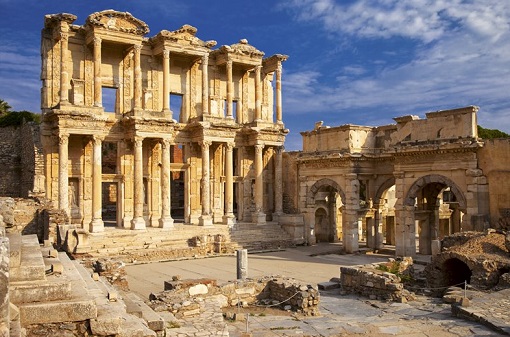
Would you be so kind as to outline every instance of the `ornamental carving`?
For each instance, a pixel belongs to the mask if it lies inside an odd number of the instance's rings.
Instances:
[[[220,51],[231,53],[239,55],[250,56],[250,57],[254,56],[261,57],[265,55],[263,52],[255,48],[254,46],[250,45],[246,39],[242,39],[238,42],[240,43],[233,44],[229,46],[225,45],[220,48]]]
[[[109,30],[123,32],[142,36],[148,34],[150,30],[146,23],[134,17],[129,12],[120,12],[112,10],[107,10],[105,11],[97,12],[90,15],[86,20],[85,26],[91,26],[100,27]]]

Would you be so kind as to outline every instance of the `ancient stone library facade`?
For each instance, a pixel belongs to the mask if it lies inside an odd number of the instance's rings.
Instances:
[[[202,41],[196,35],[197,29],[187,24],[174,31],[162,31],[149,38],[149,26],[130,14],[108,10],[90,15],[83,26],[72,25],[77,16],[69,14],[46,15],[42,38],[42,119],[41,134],[45,157],[45,195],[68,213],[72,223],[80,224],[91,232],[102,232],[106,220],[124,228],[141,229],[148,227],[171,228],[175,217],[188,223],[206,226],[216,223],[231,225],[238,221],[262,224],[269,220],[275,220],[282,211],[282,148],[287,131],[282,123],[281,86],[282,62],[288,58],[284,54],[267,57],[245,40],[215,49],[216,41]]]
[[[477,134],[477,107],[470,107],[427,113],[424,119],[412,115],[395,118],[396,124],[374,127],[349,125],[329,127],[318,122],[313,130],[302,132],[303,150],[298,152],[282,151],[287,130],[283,125],[281,87],[282,65],[288,56],[278,54],[268,57],[244,40],[232,45],[215,48],[215,41],[200,41],[193,26],[186,25],[174,31],[162,31],[150,37],[148,25],[128,13],[107,10],[90,15],[82,26],[75,25],[76,16],[69,14],[46,15],[42,35],[42,124],[37,126],[1,130],[0,167],[7,179],[0,185],[1,195],[16,196],[35,195],[45,197],[67,214],[68,222],[85,233],[99,235],[108,227],[126,230],[173,229],[175,221],[204,227],[225,226],[231,229],[237,222],[260,227],[267,223],[281,226],[296,243],[314,244],[318,241],[342,241],[347,252],[357,251],[361,240],[374,249],[386,244],[396,245],[397,255],[431,254],[436,240],[454,232],[510,226],[510,139],[480,140]]]

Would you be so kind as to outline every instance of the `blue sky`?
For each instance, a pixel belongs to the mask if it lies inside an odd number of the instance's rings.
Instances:
[[[45,15],[64,12],[78,15],[75,24],[83,24],[87,16],[93,12],[109,9],[129,12],[150,26],[149,38],[164,29],[175,30],[188,23],[198,29],[197,36],[203,40],[216,40],[219,46],[233,44],[244,38],[268,56],[277,53],[290,55],[285,63],[282,82],[284,123],[291,131],[286,142],[286,150],[301,150],[301,137],[299,132],[313,129],[314,122],[322,120],[325,125],[336,126],[346,124],[375,126],[393,123],[392,117],[413,114],[422,117],[428,112],[470,105],[479,105],[478,123],[483,126],[510,132],[510,0],[260,0],[214,1],[196,0],[107,1],[17,0],[0,0],[0,10],[4,13],[0,26],[0,98],[8,102],[14,110],[40,111],[40,35]]]

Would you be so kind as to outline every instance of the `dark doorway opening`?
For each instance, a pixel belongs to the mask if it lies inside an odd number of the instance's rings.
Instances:
[[[469,267],[462,261],[456,258],[452,258],[444,262],[443,267],[444,277],[447,286],[459,286],[465,282],[469,284],[471,279],[472,273]]]

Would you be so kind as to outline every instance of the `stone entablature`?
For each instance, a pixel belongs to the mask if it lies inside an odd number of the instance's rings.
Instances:
[[[282,213],[281,170],[281,150],[287,133],[282,120],[281,86],[282,64],[288,56],[279,54],[265,58],[263,53],[243,39],[238,43],[213,49],[217,42],[199,40],[196,27],[185,25],[174,31],[164,30],[148,38],[149,26],[129,13],[108,10],[91,14],[83,26],[75,25],[76,16],[69,14],[46,15],[42,37],[42,120],[41,131],[45,160],[45,193],[58,207],[67,211],[72,223],[94,232],[101,232],[104,228],[105,201],[115,212],[113,221],[120,227],[142,230],[148,226],[170,229],[173,225],[174,204],[179,206],[184,222],[203,225],[218,223],[232,225],[237,221],[263,223],[267,220],[275,220]],[[171,191],[171,185],[183,185],[177,201]],[[175,150],[183,154],[177,162],[169,160]],[[104,160],[110,160],[108,173],[104,171]],[[167,181],[177,173],[179,181]],[[116,152],[107,158],[106,150]],[[109,200],[105,199],[106,188],[110,196]]]

